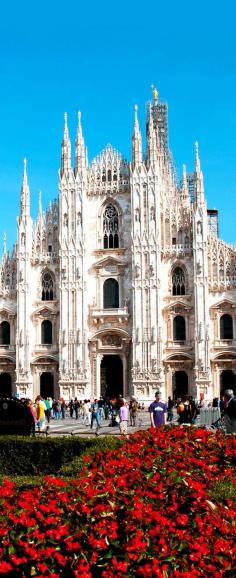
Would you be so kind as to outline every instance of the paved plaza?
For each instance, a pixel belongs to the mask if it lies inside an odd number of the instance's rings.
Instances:
[[[92,430],[89,425],[84,425],[82,416],[79,416],[77,420],[75,418],[67,417],[64,419],[55,420],[57,419],[51,419],[50,421],[48,433],[50,435],[67,435],[65,434],[88,436],[92,435],[96,435],[96,425],[94,421]],[[128,423],[128,433],[132,433],[135,431],[142,429],[146,429],[150,427],[150,416],[148,410],[139,412],[137,419],[137,423],[136,427],[130,426]],[[103,420],[101,424],[101,429],[99,429],[99,435],[120,435],[119,425],[118,424],[114,427],[110,427],[111,420],[110,419],[106,420]]]
[[[58,419],[60,420],[52,419],[50,421],[48,435],[79,435],[84,436],[97,435],[97,432],[95,422],[94,422],[92,431],[89,425],[83,425],[83,417],[79,416],[77,421],[75,418],[67,417],[64,419]],[[148,429],[150,426],[150,416],[148,410],[139,411],[136,422],[136,427],[131,426],[128,422],[128,434],[135,432],[135,431]],[[114,427],[110,427],[111,419],[107,420],[103,420],[101,424],[101,429],[99,429],[99,435],[120,435],[119,425],[118,424]],[[175,415],[172,423],[175,423],[177,419],[177,415]]]

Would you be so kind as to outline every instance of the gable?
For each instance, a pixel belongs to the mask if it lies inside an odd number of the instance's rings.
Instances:
[[[102,259],[93,264],[93,268],[98,269],[104,269],[108,271],[109,272],[111,272],[110,269],[122,268],[126,266],[127,264],[122,260],[117,257],[115,257],[108,255],[110,256],[105,257]]]

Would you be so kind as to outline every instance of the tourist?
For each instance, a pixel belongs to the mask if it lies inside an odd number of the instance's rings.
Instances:
[[[52,397],[48,396],[50,397],[47,398],[49,402],[50,412],[50,418],[53,418],[53,408],[52,410],[53,401]]]
[[[179,416],[178,421],[179,425],[188,424],[188,425],[192,423],[192,414],[191,405],[189,400],[187,396],[184,396],[183,399],[177,408],[177,412]]]
[[[108,420],[109,419],[110,411],[111,408],[110,403],[108,399],[105,399],[104,411],[105,419],[106,420]]]
[[[73,399],[71,399],[68,405],[69,409],[70,417],[73,418],[74,408],[74,404]]]
[[[91,405],[91,422],[90,426],[92,430],[93,426],[94,419],[96,421],[97,425],[97,429],[101,427],[100,425],[99,418],[99,407],[97,398],[96,397],[94,401]]]
[[[36,401],[35,399],[36,407],[36,421],[38,429],[39,432],[44,431],[46,427],[45,412],[45,405],[41,397],[42,396],[37,396]]]
[[[51,411],[50,403],[49,398],[46,398],[44,401],[46,407],[45,412],[46,417],[48,424],[50,423]]]
[[[31,399],[28,399],[26,403],[26,404],[30,411],[33,417],[32,428],[32,435],[35,436],[35,427],[37,418],[36,409],[36,408],[33,403]]]
[[[59,420],[60,415],[61,405],[59,401],[59,400],[54,399],[52,407],[53,409],[53,414],[55,419],[58,420]]]
[[[160,392],[156,392],[155,396],[155,400],[149,407],[151,426],[152,427],[156,428],[165,425],[165,415],[167,411],[167,405],[163,402],[161,400],[161,396]]]
[[[77,397],[75,397],[74,401],[74,405],[75,419],[78,420],[79,403],[79,401],[77,399]]]
[[[220,402],[219,397],[215,397],[213,400],[212,405],[213,408],[219,408],[220,406]]]
[[[105,416],[104,409],[105,401],[101,395],[100,398],[98,402],[99,410],[99,419],[100,423],[102,422]]]
[[[65,419],[66,415],[66,404],[64,399],[62,398],[60,399],[61,403],[61,415],[62,419]]]
[[[126,436],[127,434],[128,419],[129,415],[129,410],[125,399],[123,398],[122,398],[120,407],[119,412],[119,422],[120,434]]]
[[[121,404],[119,400],[119,407],[117,404],[117,398],[115,398],[110,400],[110,404],[111,412],[110,410],[111,421],[109,425],[110,427],[114,427],[117,426],[117,422],[116,418],[117,416],[117,412],[119,411]]]
[[[79,400],[78,403],[78,415],[79,417],[83,417],[83,404],[82,400]]]
[[[168,397],[167,408],[167,421],[171,422],[173,419],[173,414],[174,402],[170,396]]]
[[[199,415],[198,412],[197,406],[195,401],[192,396],[189,396],[189,401],[191,408],[191,423],[195,425],[197,424],[197,416]]]
[[[234,394],[233,390],[229,389],[224,392],[224,424],[226,429],[226,433],[236,433],[236,398]]]
[[[86,398],[83,405],[83,424],[88,426],[91,425],[91,407],[90,400],[86,400]]]
[[[130,425],[135,427],[136,425],[137,414],[138,408],[138,403],[134,396],[132,396],[130,402],[129,407],[130,421]]]

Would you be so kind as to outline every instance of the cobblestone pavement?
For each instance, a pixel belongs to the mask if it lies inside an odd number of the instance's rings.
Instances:
[[[51,419],[49,424],[48,435],[79,435],[84,436],[97,435],[96,430],[96,426],[95,422],[94,422],[92,431],[90,427],[83,424],[83,418],[79,417],[77,421],[75,418],[66,417],[64,420],[62,419],[59,420]],[[148,429],[150,426],[150,416],[148,410],[144,411],[139,411],[137,418],[136,427],[131,426],[128,422],[128,434],[135,432],[135,431]],[[119,426],[110,427],[110,420],[103,420],[101,425],[101,429],[99,429],[99,435],[120,435]],[[176,415],[174,418],[174,424],[177,418]]]

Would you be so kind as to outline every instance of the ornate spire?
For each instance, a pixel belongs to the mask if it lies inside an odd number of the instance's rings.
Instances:
[[[199,143],[195,142],[195,200],[197,204],[205,203],[204,190],[203,174],[201,170],[200,160],[199,155],[198,144]]]
[[[142,142],[141,133],[139,127],[138,117],[137,115],[138,107],[139,106],[135,105],[134,110],[134,127],[132,139],[132,161],[133,167],[141,164],[142,162]]]
[[[5,259],[7,254],[7,250],[6,243],[7,237],[6,232],[4,232],[3,237],[3,259]]]
[[[61,174],[62,174],[66,171],[70,171],[71,169],[71,146],[68,129],[67,120],[67,113],[65,113],[64,116],[64,133],[62,142],[62,146],[61,167]]]
[[[184,164],[183,164],[182,181],[182,197],[185,198],[189,198],[188,182],[187,181],[186,165]]]
[[[24,162],[24,167],[22,184],[20,196],[20,212],[21,216],[29,216],[30,214],[30,193],[28,184],[27,173],[27,162],[25,157]]]
[[[149,107],[149,114],[147,128],[147,151],[146,158],[148,166],[157,162],[158,155],[157,144],[157,133],[154,127],[153,119],[152,106],[150,102]]]
[[[41,190],[39,190],[38,203],[38,217],[42,216],[42,195]]]
[[[86,154],[84,140],[82,132],[81,119],[81,113],[79,110],[78,115],[78,124],[76,141],[75,158],[75,173],[77,173],[79,169],[81,169],[85,168],[86,164]]]
[[[196,172],[200,172],[201,168],[200,166],[199,151],[198,147],[198,143],[196,140],[195,145],[195,170]]]

